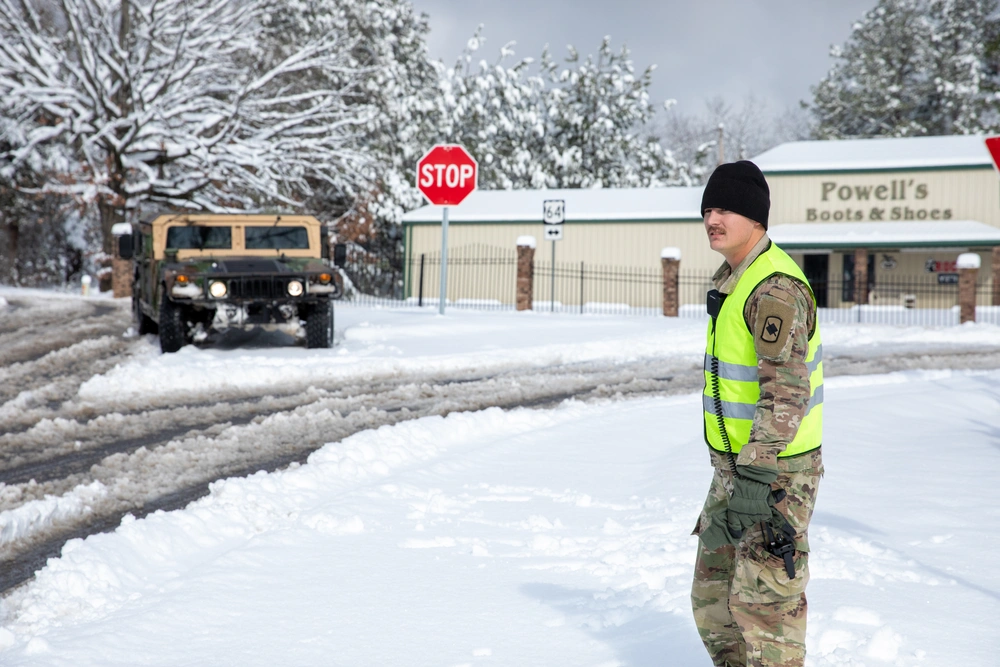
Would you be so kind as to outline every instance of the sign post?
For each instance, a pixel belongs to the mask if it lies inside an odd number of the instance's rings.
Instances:
[[[440,272],[439,299],[439,314],[443,315],[445,312],[445,305],[447,290],[447,260],[448,238],[448,207],[444,206],[442,210],[442,242]]]
[[[436,145],[419,160],[417,166],[417,187],[432,205],[443,207],[442,216],[442,244],[440,278],[439,313],[444,315],[447,289],[448,207],[458,205],[473,191],[477,189],[478,165],[474,158],[460,145]]]
[[[562,225],[565,219],[565,200],[543,200],[543,222],[545,226],[544,237],[552,242],[551,285],[551,312],[555,312],[555,242],[562,239]]]

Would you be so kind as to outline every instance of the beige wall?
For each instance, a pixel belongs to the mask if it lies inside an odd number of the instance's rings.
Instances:
[[[770,222],[774,224],[814,222],[858,222],[950,219],[955,220],[974,220],[1000,227],[1000,179],[993,168],[967,169],[790,175],[770,174],[767,178],[771,192]]]
[[[602,223],[564,223],[563,239],[556,242],[556,264],[577,267],[582,261],[586,271],[604,267],[631,267],[653,271],[661,270],[660,254],[663,247],[678,247],[682,249],[681,271],[686,274],[714,272],[723,258],[708,247],[701,222],[682,222]],[[543,240],[543,224],[449,223],[449,258],[456,258],[466,254],[482,256],[493,250],[514,253],[518,236],[534,236],[536,240],[535,267],[549,266],[552,242]],[[449,299],[496,299],[508,304],[514,301],[514,277],[497,276],[501,284],[496,293],[477,293],[474,286],[484,282],[471,276],[468,280],[456,279],[460,271],[474,271],[454,263],[449,268]],[[642,288],[628,294],[625,287],[605,286],[599,289],[587,282],[585,302],[619,303],[630,302],[632,306],[657,307],[662,303],[662,290],[650,289],[647,295]],[[437,256],[440,252],[440,225],[407,225],[407,257],[418,267],[421,253]],[[559,280],[557,284],[556,300],[571,303],[579,302],[579,286],[572,280]],[[424,296],[436,298],[439,288],[437,267],[428,265],[424,273]],[[536,277],[535,299],[549,301],[550,286]],[[418,294],[417,271],[415,267],[408,281],[410,297]]]
[[[687,222],[599,223],[578,223],[568,222],[563,225],[563,239],[556,242],[556,261],[612,266],[659,267],[661,248],[669,246],[681,247],[683,253],[682,262],[686,270],[716,268],[722,260],[721,256],[711,251],[705,239],[702,222]],[[457,249],[466,246],[482,245],[514,250],[518,237],[530,235],[536,238],[539,258],[548,261],[551,253],[551,242],[543,241],[543,224],[449,223],[449,249]],[[440,253],[440,225],[408,225],[407,251],[410,256],[417,257],[422,253]]]

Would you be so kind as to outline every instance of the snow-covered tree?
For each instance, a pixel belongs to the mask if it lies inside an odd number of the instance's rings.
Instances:
[[[653,68],[637,76],[627,48],[615,54],[608,38],[603,41],[597,54],[582,61],[571,46],[565,68],[556,64],[545,50],[537,68],[529,57],[508,65],[513,58],[513,42],[504,46],[493,64],[474,59],[483,42],[481,28],[471,39],[456,66],[443,72],[443,140],[463,144],[480,162],[480,187],[493,189],[657,186],[689,182],[685,168],[651,136],[648,126],[655,112],[648,93]]]
[[[541,158],[548,131],[544,95],[545,84],[541,76],[528,72],[532,60],[526,59],[508,66],[507,61],[514,55],[511,42],[501,48],[498,59],[491,65],[484,60],[474,62],[475,55],[484,42],[481,25],[454,67],[441,72],[442,96],[440,100],[443,122],[438,141],[461,144],[472,153],[479,163],[479,187],[486,189],[542,188],[546,186],[548,175]]]
[[[934,91],[928,95],[926,116],[931,127],[935,125],[951,134],[970,134],[995,129],[1000,125],[996,110],[1000,101],[995,56],[1000,40],[1000,22],[996,18],[997,0],[931,0],[929,7],[930,20],[936,28],[930,38],[928,57]],[[946,133],[932,130],[931,134]]]
[[[624,44],[617,54],[611,49],[610,37],[604,37],[596,56],[591,55],[581,62],[577,52],[571,45],[566,67],[561,69],[544,53],[540,68],[548,74],[550,84],[546,98],[552,131],[546,147],[553,176],[559,187],[641,187],[677,184],[686,180],[682,168],[647,130],[656,113],[648,93],[654,67],[648,67],[641,75],[637,75],[628,49]]]
[[[529,59],[515,62],[508,46],[494,65],[473,61],[483,39],[477,34],[455,69],[429,61],[426,52],[427,17],[417,16],[407,0],[0,0],[0,120],[0,183],[30,207],[32,196],[65,195],[96,210],[105,250],[111,250],[110,226],[145,209],[163,207],[218,211],[298,206],[352,232],[350,237],[390,257],[398,246],[400,216],[421,203],[413,174],[418,157],[436,142],[463,142],[480,160],[482,188],[647,186],[689,182],[687,171],[651,134],[652,107],[648,92],[652,69],[637,75],[627,49],[615,53],[606,39],[596,55],[581,60],[572,49],[564,67],[544,53],[538,67]]]
[[[364,188],[358,193],[349,193],[337,188],[317,186],[308,206],[323,217],[339,217],[356,228],[351,238],[370,243],[377,236],[391,236],[403,213],[419,205],[421,198],[415,187],[415,163],[432,142],[437,129],[436,114],[439,110],[439,71],[427,56],[425,38],[429,30],[426,16],[416,14],[408,0],[274,0],[274,7],[264,24],[263,43],[269,51],[265,60],[278,61],[305,39],[319,39],[332,35],[354,35],[360,37],[352,44],[349,63],[357,71],[350,73],[351,84],[345,99],[350,104],[373,108],[376,112],[369,116],[358,142],[369,159]],[[339,68],[316,71],[315,76],[327,86],[338,88],[347,83]]]
[[[58,180],[73,162],[60,145],[52,143],[36,147],[32,154],[32,163],[13,164],[11,156],[28,141],[11,119],[0,116],[0,188],[0,281],[12,284],[36,286],[64,284],[79,277],[82,273],[95,271],[96,254],[90,248],[95,239],[93,222],[86,208],[71,197],[45,192],[43,188],[49,179]]]
[[[273,8],[264,0],[0,0],[0,114],[11,121],[0,138],[8,146],[6,174],[28,164],[46,177],[42,191],[72,194],[99,204],[105,249],[111,249],[110,227],[144,203],[216,211],[296,204],[313,194],[315,182],[345,191],[360,190],[369,160],[358,148],[356,139],[375,112],[367,105],[350,103],[348,96],[362,70],[351,55],[361,36],[330,34],[301,40],[273,61],[266,61],[256,36]],[[338,87],[302,86],[301,81],[320,71],[338,71]],[[62,146],[63,169],[42,169],[42,147]]]
[[[811,110],[817,122],[815,133],[818,138],[942,135],[984,132],[996,127],[997,81],[995,62],[998,29],[996,0],[882,0],[857,23],[844,46],[830,49],[835,62],[828,74],[813,90]]]

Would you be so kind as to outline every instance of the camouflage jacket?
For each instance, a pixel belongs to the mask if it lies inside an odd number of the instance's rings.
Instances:
[[[791,326],[786,331],[787,340],[776,357],[763,357],[758,354],[758,377],[760,392],[748,443],[740,452],[738,464],[750,463],[762,467],[775,467],[777,455],[793,440],[799,425],[806,413],[810,397],[809,373],[805,361],[808,351],[808,341],[815,327],[816,313],[812,296],[808,287],[797,279],[779,273],[764,282],[749,296],[744,309],[744,319],[752,330],[762,298],[776,298],[794,306],[796,313]],[[717,290],[730,295],[748,267],[759,255],[770,247],[771,242],[766,234],[734,270],[725,262],[712,278]]]

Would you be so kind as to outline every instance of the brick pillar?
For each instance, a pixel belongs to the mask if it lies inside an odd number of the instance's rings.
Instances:
[[[532,310],[533,286],[533,261],[536,245],[536,239],[532,236],[522,236],[517,239],[517,268],[516,291],[516,311]]]
[[[124,222],[114,225],[112,232],[115,239],[111,264],[111,284],[112,294],[114,298],[132,297],[133,264],[131,259],[122,259],[119,254],[119,237],[125,235],[131,235],[132,231],[130,226]]]
[[[112,285],[113,297],[118,298],[132,297],[132,288],[133,268],[131,260],[126,260],[115,257],[112,263]]]
[[[981,263],[981,257],[975,253],[964,253],[958,256],[957,265],[959,272],[959,293],[960,323],[976,322],[976,288],[978,273]]]
[[[677,317],[679,313],[679,268],[681,256],[681,249],[674,247],[665,247],[661,252],[661,258],[663,281],[663,316]]]
[[[854,285],[855,289],[854,300],[857,305],[868,304],[868,276],[867,272],[868,262],[868,253],[866,249],[860,248],[855,250],[854,279]]]
[[[1000,306],[1000,246],[995,246],[992,251],[991,274],[992,272],[992,295],[991,304],[994,306]]]

